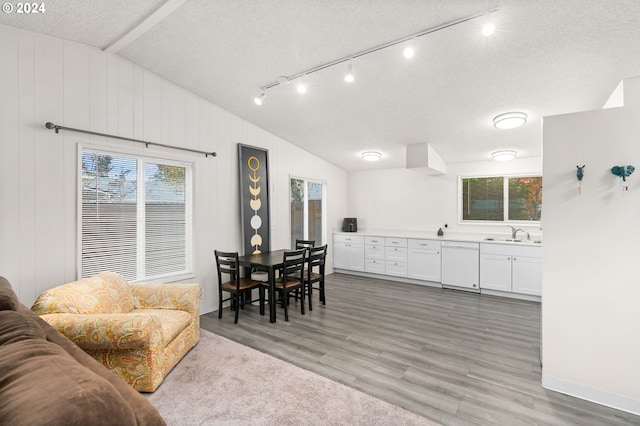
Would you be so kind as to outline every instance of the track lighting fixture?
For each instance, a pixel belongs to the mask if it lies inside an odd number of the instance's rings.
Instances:
[[[296,88],[296,89],[299,94],[303,94],[306,93],[307,89],[306,82],[306,75],[307,74],[303,75]]]
[[[412,37],[409,43],[411,43],[403,50],[403,54],[405,58],[409,59],[414,57],[415,53],[414,45],[415,37]]]
[[[254,98],[254,101],[256,105],[261,106],[264,100],[266,92],[265,93],[265,89],[262,89],[261,95],[257,96],[259,97]]]
[[[347,70],[347,74],[345,75],[344,80],[349,83],[353,82],[354,81],[354,77],[352,69],[352,58],[350,58],[349,61]]]
[[[416,39],[438,31],[458,25],[462,23],[480,18],[485,18],[486,22],[481,32],[486,36],[492,34],[495,30],[495,25],[489,19],[490,15],[497,11],[497,8],[492,8],[478,13],[447,22],[401,38],[384,43],[330,62],[325,63],[290,76],[280,76],[274,81],[261,87],[262,95],[254,99],[255,103],[259,105],[263,102],[265,91],[279,85],[285,85],[296,79],[300,79],[296,88],[298,93],[302,94],[306,93],[306,75],[314,73],[348,61],[348,70],[343,79],[347,82],[353,82],[355,78],[352,71],[352,60],[408,41],[408,45],[403,49],[403,53],[406,58],[411,58],[415,56]]]
[[[483,27],[481,32],[482,32],[483,35],[487,37],[491,35],[495,32],[496,28],[495,24],[492,22],[487,22]]]

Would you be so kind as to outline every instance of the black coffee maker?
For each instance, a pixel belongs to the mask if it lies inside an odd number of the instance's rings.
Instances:
[[[345,232],[357,232],[357,218],[344,218],[343,220],[342,231]]]

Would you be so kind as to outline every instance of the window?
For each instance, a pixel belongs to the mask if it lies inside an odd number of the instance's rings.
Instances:
[[[460,216],[463,221],[482,221],[505,222],[513,221],[522,222],[537,222],[541,220],[542,206],[542,176],[494,176],[492,177],[466,177],[460,178],[461,190],[460,189],[461,199],[460,204],[462,211]]]
[[[300,178],[290,178],[290,185],[291,234],[291,247],[295,247],[295,239],[315,240],[317,246],[324,243],[325,215],[325,185],[323,182],[308,180]]]
[[[87,149],[81,149],[80,235],[81,241],[80,277],[85,277],[107,270],[117,272],[130,281],[192,275],[192,253],[191,164]]]

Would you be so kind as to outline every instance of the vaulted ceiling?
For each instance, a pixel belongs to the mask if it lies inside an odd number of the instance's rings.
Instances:
[[[47,0],[45,13],[36,15],[0,14],[0,23],[110,50],[288,141],[327,160],[348,171],[405,166],[406,145],[429,143],[447,163],[488,160],[493,150],[514,148],[522,158],[541,156],[542,116],[601,108],[621,79],[640,74],[640,1],[634,0],[287,0],[93,0]],[[268,88],[262,107],[252,101],[266,85],[317,66],[461,18],[497,7],[491,16],[498,28],[490,38],[480,35],[483,16],[415,39],[416,56],[408,61],[402,54],[405,42],[352,60],[355,82],[345,83],[346,62],[307,75],[308,93],[297,94],[294,82]],[[496,114],[519,110],[529,115],[528,124],[515,130],[497,130],[491,122]],[[382,151],[383,160],[372,164],[361,160],[360,152],[372,149]]]

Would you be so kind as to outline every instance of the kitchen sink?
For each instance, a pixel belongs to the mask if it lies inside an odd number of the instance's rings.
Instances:
[[[531,240],[511,239],[497,239],[489,237],[488,237],[483,240],[486,241],[506,242],[519,243],[531,243],[540,244],[543,242],[540,240]]]

